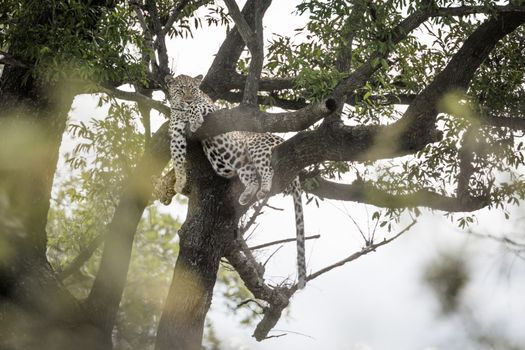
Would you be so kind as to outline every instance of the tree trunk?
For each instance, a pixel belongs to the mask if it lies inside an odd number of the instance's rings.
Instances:
[[[167,123],[155,133],[151,140],[151,146],[147,150],[124,187],[117,207],[109,225],[99,270],[89,296],[85,302],[86,310],[91,323],[101,330],[103,340],[107,345],[111,344],[111,335],[115,323],[120,302],[126,282],[133,242],[137,226],[150,199],[152,191],[151,177],[160,173],[165,166],[169,159],[169,138],[167,130]]]
[[[236,206],[237,201],[234,195],[239,191],[233,190],[232,182],[216,175],[204,155],[199,142],[188,142],[188,179],[192,182],[187,184],[187,188],[191,188],[187,218],[179,232],[180,242],[180,250],[168,296],[158,329],[156,345],[157,350],[177,349],[192,350],[200,350],[202,341],[205,317],[211,304],[213,289],[221,258],[235,238],[240,210]]]
[[[71,324],[80,318],[79,306],[74,299],[55,277],[46,257],[46,246],[47,242],[46,227],[52,184],[57,165],[59,150],[69,111],[74,95],[58,85],[42,87],[28,75],[28,69],[15,66],[5,66],[0,81],[0,245],[1,249],[0,264],[0,345],[21,348],[53,348],[56,343],[50,344],[50,330],[54,330],[57,325]]]

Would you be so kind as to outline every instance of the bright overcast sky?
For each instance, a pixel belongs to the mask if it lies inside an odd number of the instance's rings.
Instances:
[[[468,259],[472,277],[463,297],[470,312],[478,321],[481,329],[506,335],[525,349],[525,262],[505,253],[501,246],[491,241],[472,238],[452,225],[439,213],[426,213],[412,230],[394,242],[369,255],[333,271],[310,283],[293,298],[288,316],[283,316],[272,335],[284,333],[289,335],[257,343],[251,336],[253,328],[240,326],[239,319],[225,309],[219,296],[214,299],[210,315],[219,338],[223,341],[224,349],[257,349],[274,350],[299,348],[304,350],[333,349],[387,350],[434,349],[480,349],[474,344],[466,342],[468,331],[462,318],[457,316],[440,316],[438,303],[422,280],[422,266],[443,253],[460,254]],[[313,203],[306,207],[306,235],[321,234],[321,239],[307,242],[307,259],[309,273],[362,249],[363,241],[349,215],[367,232],[368,217],[374,212],[374,207],[334,201],[323,201],[318,209]],[[225,35],[224,29],[211,28],[195,32],[194,40],[177,40],[169,44],[169,51],[173,60],[172,69],[178,74],[205,74]],[[295,236],[294,217],[291,198],[276,197],[270,204],[287,209],[283,211],[267,210],[249,245]],[[274,0],[265,17],[266,36],[276,33],[288,34],[303,23],[301,18],[290,15],[298,1]],[[295,278],[295,245],[289,243],[272,258],[267,267],[267,277],[277,282],[286,277]],[[512,217],[513,222],[505,221],[501,213],[483,211],[479,216],[480,224],[472,228],[477,232],[500,234],[524,229],[512,224],[523,215],[518,212]],[[77,98],[72,117],[79,120],[92,115],[95,104],[91,98]],[[183,220],[184,209],[172,204],[172,212]],[[273,250],[259,253],[263,262]],[[397,229],[403,229],[406,220]]]

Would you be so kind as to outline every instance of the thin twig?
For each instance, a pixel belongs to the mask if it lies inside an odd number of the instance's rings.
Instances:
[[[287,238],[289,239],[284,239],[266,243],[250,247],[247,249],[254,250],[265,248],[274,245],[284,243],[294,242],[297,241],[297,238]],[[311,235],[313,236],[309,236],[305,237],[305,240],[313,239],[317,239],[321,237],[320,235]]]
[[[240,236],[244,235],[255,222],[258,216],[262,214],[262,210],[266,205],[268,201],[269,197],[268,196],[263,199],[263,201],[259,203],[255,206],[253,215],[251,216],[249,220],[244,226],[239,229],[239,234]]]
[[[276,335],[270,336],[268,336],[264,338],[265,340],[268,339],[274,338],[278,338],[288,335],[285,333]]]
[[[266,208],[267,207],[274,210],[279,211],[284,211],[284,209],[282,208],[280,208],[266,204]]]
[[[100,87],[104,93],[115,97],[122,100],[131,101],[137,102],[154,109],[158,111],[168,117],[170,113],[170,107],[164,105],[161,101],[155,100],[149,97],[138,92],[134,92],[124,91],[109,85],[110,84],[104,84],[100,86]]]
[[[516,248],[523,249],[525,249],[525,243],[521,243],[511,239],[506,236],[500,236],[502,237],[495,236],[491,234],[486,234],[478,233],[471,231],[467,231],[468,234],[479,238],[490,239],[498,242],[507,244]]]
[[[246,241],[249,240],[256,231],[260,224],[258,222],[253,228],[250,234],[247,235],[245,239]]]
[[[329,271],[337,267],[343,266],[343,265],[360,257],[374,251],[378,248],[391,242],[409,230],[416,224],[417,220],[413,220],[409,225],[397,234],[389,239],[386,239],[378,243],[369,245],[365,247],[360,251],[355,253],[344,259],[338,262],[319,270],[318,271],[307,276],[306,280],[308,281],[312,280]]]
[[[276,249],[275,250],[275,251],[271,253],[273,254],[270,254],[270,255],[265,261],[262,265],[264,268],[266,265],[275,254],[281,249],[282,249],[283,246],[282,245]]]
[[[315,339],[315,338],[306,334],[300,332],[287,330],[278,329],[274,329],[271,331],[278,332],[283,332],[298,335],[306,337],[311,339]]]
[[[247,299],[239,303],[236,308],[239,308],[249,303],[254,303],[259,307],[262,309],[265,307],[256,299],[250,298],[251,299]]]

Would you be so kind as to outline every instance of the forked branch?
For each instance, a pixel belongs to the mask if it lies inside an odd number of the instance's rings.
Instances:
[[[248,247],[248,249],[252,250],[256,250],[266,248],[275,245],[286,243],[297,242],[297,238],[287,238],[289,239],[284,239],[270,242],[254,246]],[[311,236],[307,236],[306,235],[305,240],[317,239],[321,237],[320,235],[313,235]]]
[[[246,286],[255,297],[266,302],[267,306],[263,308],[263,317],[255,329],[253,336],[259,341],[267,338],[268,334],[280,318],[283,310],[288,306],[290,299],[294,292],[294,290],[285,286],[271,287],[265,283],[264,278],[261,272],[260,264],[254,259],[252,255],[243,253],[240,243],[237,243],[226,256],[227,259],[239,274]]]
[[[272,287],[265,283],[263,274],[264,270],[260,264],[255,260],[251,252],[245,252],[248,249],[244,240],[238,240],[226,257],[230,263],[235,269],[247,287],[256,299],[263,300],[266,304],[263,308],[263,317],[255,329],[253,336],[259,341],[267,339],[269,333],[280,319],[282,312],[288,305],[292,296],[297,290],[297,284],[290,287],[283,285]],[[391,242],[409,230],[415,225],[416,221],[414,221],[397,234],[390,238],[377,243],[370,244],[359,251],[340,261],[318,271],[308,276],[306,280],[312,280],[327,272],[374,251],[378,248]]]
[[[257,106],[257,93],[259,89],[259,80],[261,75],[264,59],[264,44],[262,20],[263,18],[263,2],[259,1],[254,4],[254,31],[249,25],[236,4],[235,0],[225,0],[226,7],[227,6],[231,16],[235,23],[239,32],[251,54],[251,58],[249,67],[249,71],[244,90],[243,99],[242,103],[248,105]],[[272,0],[267,0],[268,4]]]

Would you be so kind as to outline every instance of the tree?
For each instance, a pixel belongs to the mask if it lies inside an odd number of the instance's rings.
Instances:
[[[305,190],[315,200],[324,198],[369,203],[379,208],[370,218],[389,231],[405,210],[417,216],[419,206],[451,213],[473,212],[484,207],[505,211],[525,196],[524,183],[519,171],[524,161],[519,134],[523,129],[523,86],[525,5],[521,0],[498,5],[490,1],[379,1],[303,0],[296,11],[309,17],[294,39],[280,34],[265,40],[262,21],[271,1],[248,0],[241,11],[234,0],[225,0],[226,9],[213,1],[67,1],[7,1],[0,11],[3,74],[0,79],[0,129],[3,146],[0,186],[2,254],[0,274],[2,337],[10,347],[72,348],[110,348],[130,261],[132,243],[140,220],[152,197],[151,175],[159,175],[169,160],[166,123],[152,135],[150,120],[152,109],[169,116],[169,107],[151,96],[163,87],[164,77],[170,73],[167,40],[175,36],[187,36],[204,25],[234,25],[227,33],[200,87],[213,99],[239,105],[209,114],[201,128],[188,139],[188,184],[183,194],[188,197],[188,215],[179,232],[179,252],[170,288],[156,336],[156,349],[199,349],[221,259],[227,258],[255,299],[264,302],[263,317],[253,334],[257,340],[265,339],[298,288],[292,282],[271,286],[264,281],[264,267],[255,260],[242,235],[264,205],[256,205],[253,212],[236,204],[242,185],[215,175],[201,150],[199,140],[228,131],[298,132],[274,150],[273,164],[276,174],[271,194],[279,193],[299,173]],[[47,225],[52,181],[57,165],[58,151],[67,122],[67,113],[75,96],[82,93],[102,93],[113,98],[136,102],[138,108],[127,115],[139,116],[144,129],[143,155],[117,180],[119,191],[106,230],[100,265],[86,299],[79,302],[61,282],[46,260]],[[308,276],[308,281],[391,242],[406,229],[383,240],[366,237],[363,250]],[[460,214],[458,226],[468,226],[473,217]],[[285,110],[276,114],[266,110],[274,106]],[[240,228],[239,221],[248,214],[248,223]],[[132,85],[134,92],[119,88],[124,84]],[[333,180],[351,180],[347,185]]]

